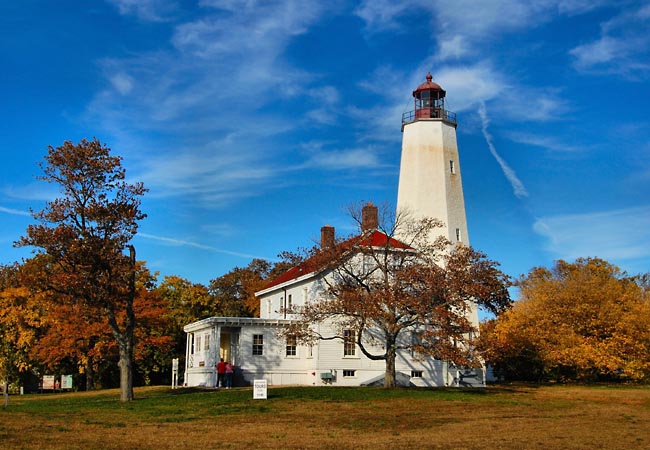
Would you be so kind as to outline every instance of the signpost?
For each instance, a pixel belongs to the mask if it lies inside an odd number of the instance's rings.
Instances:
[[[253,387],[253,398],[256,399],[267,399],[267,380],[263,379],[259,380],[254,380]]]

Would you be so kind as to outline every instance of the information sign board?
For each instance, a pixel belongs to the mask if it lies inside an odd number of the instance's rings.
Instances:
[[[267,399],[267,380],[263,379],[259,380],[254,380],[253,391],[253,398],[256,399]]]
[[[61,389],[72,389],[72,375],[61,375]]]
[[[44,375],[43,378],[42,389],[46,390],[54,390],[55,386],[55,376],[53,375]]]

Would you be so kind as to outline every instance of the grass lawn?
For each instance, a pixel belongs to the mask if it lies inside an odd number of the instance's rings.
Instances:
[[[0,410],[0,448],[49,449],[282,449],[286,448],[413,449],[650,449],[650,387],[594,386],[502,386],[483,389],[404,389],[386,390],[381,388],[287,387],[269,388],[267,400],[252,400],[252,389],[208,390],[185,388],[174,390],[164,387],[136,388],[136,400],[125,404],[120,402],[117,390],[93,392],[10,396],[8,408]]]

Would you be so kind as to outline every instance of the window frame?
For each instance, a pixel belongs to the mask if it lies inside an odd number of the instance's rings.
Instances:
[[[357,357],[356,350],[356,331],[353,329],[343,329],[343,357],[352,358]]]
[[[297,351],[297,337],[294,335],[290,335],[286,337],[285,353],[285,357],[290,358],[295,358],[298,356]]]
[[[264,334],[253,334],[252,349],[252,356],[263,356],[264,354]]]

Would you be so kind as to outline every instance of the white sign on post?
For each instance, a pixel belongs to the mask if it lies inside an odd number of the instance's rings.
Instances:
[[[253,398],[256,399],[267,399],[267,380],[263,379],[259,380],[254,380],[253,391]]]

